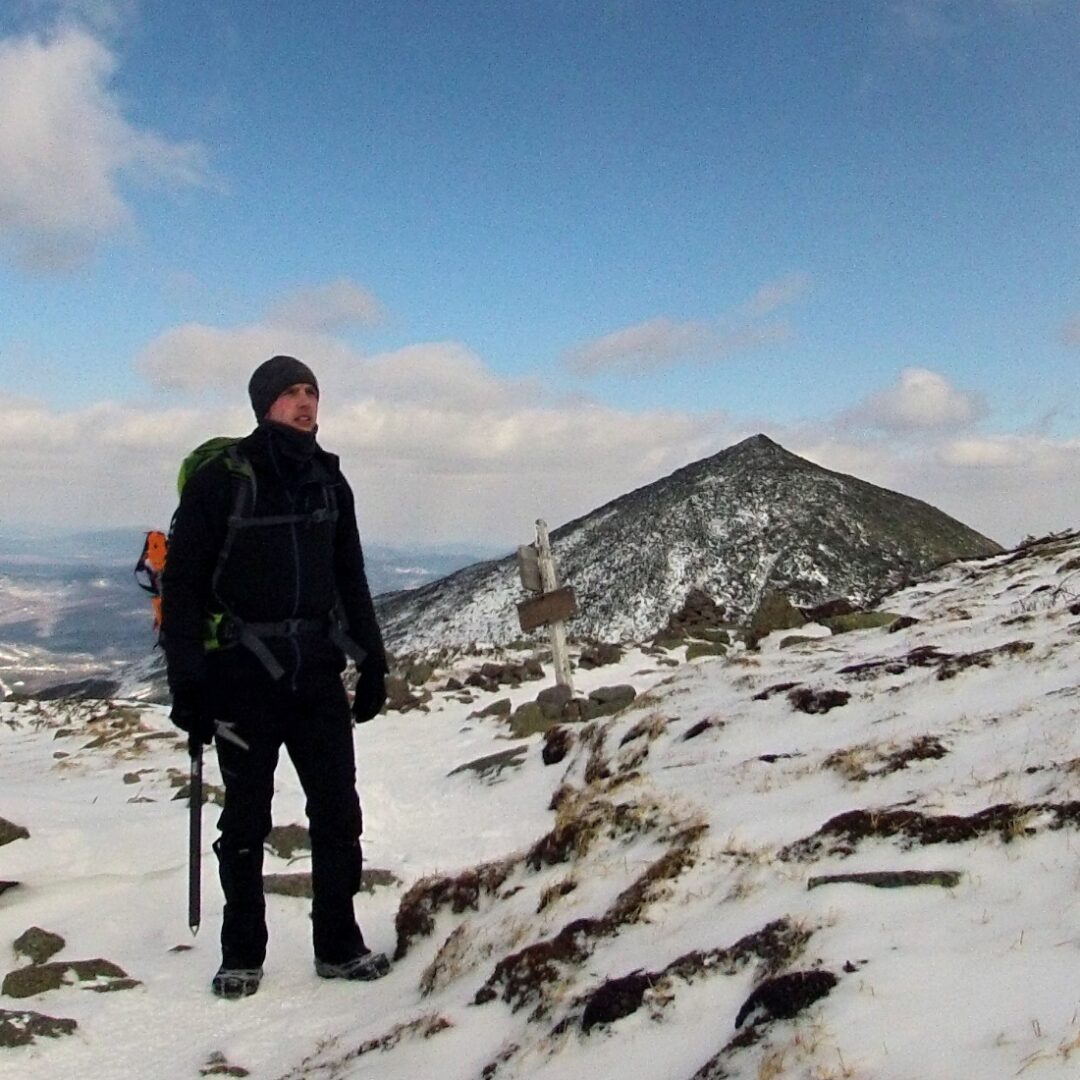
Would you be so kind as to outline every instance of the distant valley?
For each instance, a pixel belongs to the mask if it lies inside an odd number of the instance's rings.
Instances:
[[[49,530],[6,532],[0,536],[0,697],[15,690],[30,692],[64,681],[106,674],[149,655],[154,648],[149,602],[132,575],[144,535],[135,528],[79,532]],[[415,588],[458,570],[481,557],[477,552],[390,547],[372,544],[365,548],[369,581],[375,594]]]

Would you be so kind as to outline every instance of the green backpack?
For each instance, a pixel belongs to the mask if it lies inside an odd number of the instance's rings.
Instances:
[[[255,487],[255,476],[251,465],[236,448],[241,440],[237,437],[219,436],[205,441],[189,453],[180,464],[177,480],[177,491],[181,495],[189,479],[205,465],[222,457],[230,473],[239,481],[234,510],[241,510],[245,492]],[[172,530],[171,524],[169,534],[154,529],[146,533],[143,549],[134,571],[137,584],[151,595],[154,627],[160,646],[162,621],[162,575],[165,567]],[[209,616],[204,645],[209,650],[219,647],[218,630],[223,614]],[[220,569],[220,565],[215,570],[215,586]]]
[[[223,458],[231,473],[254,483],[254,473],[251,466],[235,448],[241,440],[239,437],[225,436],[217,436],[203,442],[189,453],[183,460],[180,466],[177,479],[177,492],[181,495],[189,478],[211,461]]]

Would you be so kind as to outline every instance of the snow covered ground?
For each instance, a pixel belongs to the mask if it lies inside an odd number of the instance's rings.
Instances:
[[[639,697],[616,716],[517,741],[503,719],[473,715],[499,697],[530,701],[544,682],[472,697],[437,690],[427,710],[387,715],[356,729],[367,865],[375,872],[357,907],[370,945],[399,956],[387,979],[357,986],[318,980],[311,966],[306,899],[272,894],[266,979],[255,997],[228,1003],[210,996],[220,910],[212,853],[214,807],[205,809],[204,924],[193,940],[186,927],[187,802],[175,799],[188,761],[160,706],[124,703],[0,703],[0,817],[30,833],[0,847],[0,879],[20,883],[0,893],[1,1032],[24,1031],[27,1012],[78,1021],[72,1032],[0,1049],[0,1076],[30,1080],[75,1075],[99,1079],[243,1074],[270,1080],[581,1077],[933,1080],[1080,1075],[1080,537],[1070,534],[982,562],[956,564],[884,602],[885,609],[917,621],[781,646],[778,633],[753,651],[671,665],[635,649],[616,665],[574,673],[580,690],[630,682]],[[61,935],[65,946],[38,966],[106,958],[137,985],[114,973],[17,998],[11,993],[32,961],[11,947],[32,926]],[[279,826],[304,822],[296,776],[283,764],[274,814]],[[304,851],[267,857],[268,874],[305,870]]]

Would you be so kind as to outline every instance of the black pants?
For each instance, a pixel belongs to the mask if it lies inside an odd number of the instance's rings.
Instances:
[[[231,673],[239,677],[215,679],[221,689],[219,718],[232,724],[251,749],[245,750],[224,739],[216,739],[218,758],[225,787],[225,804],[218,823],[220,837],[214,845],[225,902],[221,936],[222,962],[227,967],[252,968],[262,966],[268,938],[262,877],[263,844],[272,826],[271,805],[280,747],[285,746],[305,792],[312,853],[312,920],[314,956],[335,964],[367,951],[353,911],[353,898],[360,886],[362,817],[356,786],[351,714],[338,672],[324,669],[300,681],[294,689],[248,667]]]

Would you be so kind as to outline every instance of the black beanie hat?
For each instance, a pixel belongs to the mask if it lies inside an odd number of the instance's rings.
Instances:
[[[248,392],[257,421],[261,422],[279,395],[290,387],[296,384],[311,384],[318,395],[319,389],[315,376],[308,366],[294,357],[283,355],[277,355],[262,363],[252,374],[248,387]]]

